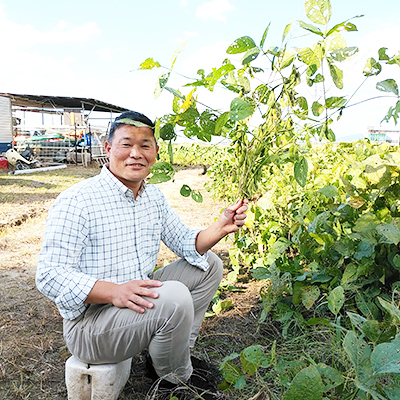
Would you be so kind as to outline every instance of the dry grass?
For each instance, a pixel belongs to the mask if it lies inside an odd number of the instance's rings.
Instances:
[[[0,274],[1,283],[0,290],[0,399],[8,400],[23,399],[48,400],[59,400],[67,398],[64,378],[64,364],[69,354],[62,338],[62,320],[54,304],[39,293],[35,286],[34,277],[38,254],[44,229],[47,211],[57,195],[67,187],[87,177],[98,173],[98,168],[88,169],[70,166],[66,169],[33,175],[9,176],[0,172],[0,249],[1,253]],[[223,357],[235,351],[240,351],[247,346],[262,341],[257,330],[257,320],[260,309],[258,298],[260,283],[244,282],[238,284],[247,292],[226,292],[226,296],[232,299],[233,307],[219,316],[205,320],[195,351],[200,356],[218,364]],[[159,185],[171,204],[184,221],[191,227],[205,227],[209,225],[225,205],[214,201],[203,188],[207,177],[201,174],[202,169],[186,169],[178,172],[174,182],[167,182]],[[121,396],[121,400],[145,399],[151,384],[144,376],[144,361],[140,355],[134,358],[131,376]],[[192,189],[203,191],[204,203],[198,204],[191,199],[183,199],[179,192],[183,183],[189,184]],[[223,241],[213,249],[224,261],[227,269],[229,263],[228,252],[230,241]],[[158,262],[160,266],[175,259],[175,255],[163,246]],[[228,398],[249,398],[257,394],[250,391],[245,396],[231,393]]]

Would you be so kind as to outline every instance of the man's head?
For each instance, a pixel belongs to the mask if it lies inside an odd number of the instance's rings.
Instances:
[[[112,126],[105,147],[109,161],[109,168],[110,172],[129,188],[133,191],[135,197],[144,179],[149,175],[151,166],[155,163],[158,150],[158,147],[154,135],[154,125],[148,118],[141,114],[131,111],[124,113],[117,117]]]
[[[154,132],[155,127],[153,122],[147,117],[143,114],[133,111],[125,111],[120,116],[116,117],[114,121],[111,126],[108,136],[108,142],[111,143],[115,132],[118,128],[124,125],[130,125],[139,127],[146,126],[150,128]]]

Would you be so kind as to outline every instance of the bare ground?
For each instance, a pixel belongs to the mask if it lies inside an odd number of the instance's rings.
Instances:
[[[35,270],[45,224],[46,213],[58,193],[52,192],[50,184],[47,194],[38,199],[27,195],[27,200],[21,203],[5,202],[1,205],[0,214],[0,352],[0,399],[9,400],[20,399],[59,400],[67,398],[64,376],[64,363],[70,355],[62,339],[62,320],[54,304],[37,291],[34,280]],[[226,297],[232,299],[232,308],[219,315],[205,320],[195,350],[198,356],[218,364],[224,356],[240,351],[245,347],[262,341],[257,324],[260,308],[258,300],[261,283],[243,280],[237,285],[247,291],[243,292],[225,292]],[[173,207],[188,226],[203,228],[212,223],[224,206],[224,203],[214,201],[204,188],[207,177],[201,174],[202,169],[183,169],[176,174],[175,182],[167,182],[159,185]],[[152,398],[149,393],[151,383],[144,375],[144,364],[142,356],[138,355],[133,361],[131,376],[119,400],[127,400]],[[201,190],[204,200],[202,204],[195,203],[192,199],[185,199],[180,194],[180,188],[184,182],[195,190]],[[213,249],[223,260],[227,273],[229,270],[229,252],[230,240],[218,244]],[[158,263],[159,267],[175,259],[175,255],[162,246]],[[250,392],[246,394],[229,393],[228,398],[235,399],[251,398],[254,394]],[[4,176],[0,174],[0,188]],[[86,176],[91,172],[84,171]],[[267,399],[267,395],[259,398]]]

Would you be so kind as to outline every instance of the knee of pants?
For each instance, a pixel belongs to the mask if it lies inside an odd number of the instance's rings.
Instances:
[[[209,250],[208,257],[208,261],[209,265],[210,273],[214,275],[216,280],[219,282],[222,280],[223,274],[223,264],[221,259],[214,253],[210,251]]]
[[[186,323],[191,324],[194,317],[194,309],[192,296],[188,288],[182,283],[178,281],[165,281],[161,287],[156,289],[159,293],[159,298],[154,301],[155,307],[163,307],[161,312],[163,317],[169,320],[174,319],[178,323]]]

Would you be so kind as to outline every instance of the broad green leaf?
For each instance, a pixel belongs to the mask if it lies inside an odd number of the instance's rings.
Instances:
[[[167,141],[168,140],[174,139],[176,136],[174,129],[174,125],[172,123],[168,123],[166,124],[160,128],[160,138]]]
[[[381,91],[386,92],[391,92],[397,95],[398,97],[399,93],[398,88],[396,81],[393,79],[386,79],[386,80],[379,82],[376,84],[376,88]]]
[[[240,98],[236,98],[232,100],[230,107],[230,119],[234,121],[237,121],[242,120],[252,115],[254,111],[254,106],[251,104]]]
[[[319,298],[320,296],[320,289],[315,285],[310,285],[304,287],[301,294],[301,299],[302,303],[307,310],[309,310]]]
[[[335,185],[330,184],[318,190],[318,192],[329,198],[333,198],[338,196],[339,194],[338,190]]]
[[[265,42],[269,29],[271,23],[269,23],[263,34],[260,44],[260,48],[263,49],[263,45],[264,47]]]
[[[400,100],[398,100],[395,106],[389,108],[388,112],[381,122],[386,121],[384,122],[389,122],[392,117],[396,125],[397,123],[400,112]]]
[[[344,382],[344,379],[340,372],[334,368],[330,367],[325,364],[321,363],[316,366],[318,370],[318,371],[323,379],[324,385],[323,392],[327,392],[336,387],[340,385]]]
[[[312,105],[312,112],[314,116],[319,116],[324,110],[325,109],[323,105],[322,105],[316,101],[314,101]]]
[[[348,203],[351,207],[356,209],[360,208],[366,203],[365,199],[360,196],[352,196],[348,201]]]
[[[383,61],[387,61],[391,59],[390,58],[386,53],[387,48],[383,47],[381,48],[380,48],[378,52],[379,56],[379,60]]]
[[[185,100],[185,96],[184,96],[178,91],[172,88],[165,86],[164,89],[168,91],[174,95],[176,97],[182,100]]]
[[[378,300],[382,307],[389,312],[390,315],[397,320],[398,323],[400,323],[400,310],[394,305],[383,299],[379,297],[378,296]]]
[[[343,347],[352,364],[356,372],[356,376],[358,381],[362,384],[368,382],[373,374],[371,362],[371,349],[364,340],[358,337],[355,331],[349,331],[346,335],[343,341]]]
[[[358,52],[358,48],[356,47],[346,47],[342,48],[336,49],[330,52],[329,55],[332,60],[336,62],[342,62],[347,60],[352,57]]]
[[[153,58],[148,58],[142,63],[141,63],[138,69],[140,70],[158,68],[162,66],[159,64],[160,63],[156,61],[155,62]]]
[[[221,314],[224,311],[232,307],[232,300],[228,299],[229,300],[220,300],[215,304],[212,307],[213,312],[217,315]]]
[[[329,97],[328,99],[327,97],[325,104],[326,108],[330,109],[339,108],[343,107],[346,103],[348,101],[343,97]]]
[[[351,263],[347,265],[341,279],[341,284],[344,285],[350,282],[355,281],[358,277],[357,271],[358,269],[357,265],[355,263]]]
[[[378,342],[379,339],[382,333],[381,327],[379,322],[375,320],[367,320],[362,326],[362,331],[366,337],[370,340],[375,343]]]
[[[377,75],[381,72],[382,68],[381,64],[378,62],[373,58],[369,58],[367,61],[363,71],[363,74],[368,77]]]
[[[302,187],[306,186],[308,171],[308,163],[306,158],[305,157],[301,157],[294,165],[294,176],[298,184]]]
[[[196,202],[198,203],[202,203],[203,201],[203,197],[201,193],[200,192],[196,192],[192,190],[191,195],[192,199]]]
[[[376,228],[379,233],[380,234],[384,236],[388,241],[396,245],[400,242],[400,229],[396,226],[392,224],[381,224],[376,227]]]
[[[343,71],[341,70],[333,64],[331,63],[329,63],[329,67],[330,73],[334,83],[337,88],[342,89],[343,87]]]
[[[322,37],[324,36],[323,32],[317,27],[311,24],[306,23],[302,21],[299,21],[299,23],[300,27],[311,32],[316,34]]]
[[[297,400],[301,399],[314,400],[322,400],[323,394],[324,385],[322,381],[321,376],[316,366],[313,365],[303,369],[295,376],[283,398],[285,400]]]
[[[217,135],[219,135],[227,121],[229,120],[230,114],[229,112],[224,112],[226,113],[221,114],[218,118],[215,125],[215,130],[214,134]]]
[[[343,305],[345,300],[344,290],[342,286],[338,286],[332,290],[329,295],[327,299],[328,301],[328,307],[331,312],[336,316],[339,312]]]
[[[251,37],[247,36],[244,36],[237,39],[228,47],[227,52],[229,54],[236,54],[240,53],[245,52],[255,47],[256,47],[256,45],[254,41]]]
[[[286,251],[286,249],[290,247],[291,243],[290,241],[283,237],[280,237],[279,239],[270,246],[269,253],[267,260],[267,262],[269,265],[271,264]]]
[[[307,325],[309,326],[320,325],[324,325],[330,327],[332,327],[332,325],[331,321],[328,320],[323,318],[311,318],[307,321]]]
[[[152,174],[151,178],[149,179],[149,183],[151,183],[155,184],[164,182],[168,181],[172,179],[175,173],[175,171],[172,165],[166,162],[158,162],[151,167],[150,171]]]
[[[240,358],[242,367],[242,371],[247,375],[253,375],[257,371],[259,367],[263,366],[264,368],[270,365],[265,355],[261,346],[259,345],[254,345],[244,349],[240,354]]]
[[[341,23],[337,24],[327,32],[326,36],[328,37],[329,36],[334,32],[338,32],[342,30],[351,31],[357,31],[357,27],[352,23],[348,22],[350,20],[348,20]]]
[[[224,362],[221,366],[221,371],[223,376],[225,380],[231,384],[235,385],[238,380],[243,376],[239,368],[232,363],[228,361]]]
[[[376,346],[372,353],[371,357],[371,361],[372,367],[375,373],[379,374],[392,373],[400,373],[400,335],[399,333],[392,342],[388,343],[383,343]]]
[[[332,12],[331,5],[329,0],[307,0],[305,3],[305,8],[307,17],[313,22],[318,24],[325,25],[329,22]]]
[[[184,197],[189,197],[192,191],[190,187],[188,185],[184,184],[181,188],[180,190],[180,194]]]
[[[356,303],[356,304],[358,308],[364,316],[370,319],[377,319],[380,317],[380,313],[378,307],[372,302],[370,297],[360,292],[358,292],[355,297]]]
[[[243,57],[241,62],[243,66],[244,65],[249,64],[249,63],[257,58],[261,50],[256,47],[253,48],[247,51]]]

